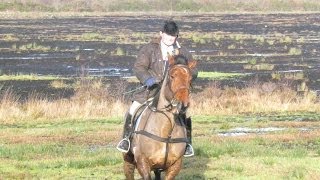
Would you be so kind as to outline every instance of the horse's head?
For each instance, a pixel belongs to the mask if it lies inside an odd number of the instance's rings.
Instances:
[[[182,110],[186,110],[189,105],[189,96],[192,78],[192,70],[196,65],[196,61],[194,60],[189,60],[189,61],[183,56],[180,55],[176,56],[169,56],[169,60],[168,81],[169,85],[168,83],[169,88],[171,91],[171,104],[177,107],[177,111],[179,112]]]

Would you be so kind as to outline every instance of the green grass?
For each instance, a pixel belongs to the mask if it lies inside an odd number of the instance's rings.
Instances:
[[[77,120],[73,119],[38,122],[17,122],[11,125],[1,124],[1,134],[3,138],[0,141],[0,157],[1,161],[0,170],[0,178],[10,178],[14,177],[29,178],[46,178],[50,177],[54,179],[59,178],[88,177],[108,177],[107,168],[109,167],[121,166],[122,159],[120,153],[116,152],[114,145],[115,140],[119,135],[122,125],[119,124],[120,118],[110,119],[95,119]],[[121,176],[121,172],[114,176]]]
[[[320,6],[317,0],[295,0],[294,2],[277,0],[265,1],[262,3],[258,0],[249,1],[245,0],[239,0],[235,2],[231,0],[179,0],[172,1],[168,0],[156,0],[152,1],[138,0],[133,0],[103,1],[93,0],[89,2],[82,0],[59,1],[55,0],[50,1],[38,0],[25,0],[21,1],[15,0],[8,0],[4,2],[0,2],[0,11],[19,11],[28,12],[32,11],[61,12],[65,11],[74,12],[100,12],[143,11],[159,11],[202,12],[221,12],[236,11],[241,12],[246,11],[257,11],[261,12],[270,11],[319,11]]]
[[[17,74],[15,75],[0,75],[0,81],[5,81],[14,80],[25,81],[42,80],[61,80],[66,79],[68,78],[64,78],[57,76],[52,76],[48,75],[46,76],[42,76],[34,74]]]
[[[25,44],[19,47],[19,51],[38,51],[47,52],[51,50],[51,47],[49,46],[45,46],[35,43],[27,43],[29,44]]]
[[[124,179],[122,168],[122,155],[114,148],[120,138],[122,129],[122,118],[112,118],[108,119],[100,118],[98,119],[55,119],[39,121],[17,121],[12,124],[0,123],[0,161],[0,178],[5,179],[79,179]],[[212,178],[225,179],[307,179],[320,177],[320,140],[318,136],[319,131],[315,130],[316,133],[306,132],[302,135],[298,130],[289,130],[282,132],[270,133],[266,135],[252,135],[236,137],[222,137],[217,135],[218,132],[227,130],[234,127],[259,127],[280,126],[284,123],[291,123],[284,120],[291,115],[282,115],[282,120],[273,121],[272,116],[263,116],[265,120],[250,119],[246,116],[198,116],[193,117],[193,143],[196,153],[195,157],[184,159],[184,167],[176,179],[208,179]],[[315,119],[310,126],[320,126],[319,122]],[[302,121],[291,121],[296,127],[298,123],[307,123]],[[228,123],[230,127],[220,125]],[[140,177],[136,171],[135,177]],[[303,116],[313,116],[309,114]]]
[[[200,71],[198,74],[198,78],[214,79],[218,80],[219,78],[219,80],[224,79],[234,78],[242,76],[245,76],[245,74],[237,73],[229,73],[213,72],[208,72]]]
[[[302,54],[302,50],[297,48],[290,48],[288,54],[291,55],[301,55]]]
[[[105,38],[102,34],[98,33],[85,33],[81,35],[81,38],[85,41],[89,41],[100,40]]]

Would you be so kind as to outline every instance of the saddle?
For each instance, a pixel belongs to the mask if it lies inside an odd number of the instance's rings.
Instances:
[[[158,102],[159,100],[160,94],[158,89],[155,94],[154,94],[149,98],[147,99],[145,103],[144,103],[139,107],[137,109],[133,115],[131,120],[132,128],[133,132],[137,124],[137,122],[139,118],[142,114],[146,108],[150,108],[152,111],[156,111]],[[158,86],[157,88],[159,88]]]

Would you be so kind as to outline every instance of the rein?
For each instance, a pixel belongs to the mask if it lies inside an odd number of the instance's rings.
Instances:
[[[124,92],[125,93],[121,93],[124,95],[132,93],[142,89],[146,87],[144,84],[143,86],[141,86],[132,90]]]

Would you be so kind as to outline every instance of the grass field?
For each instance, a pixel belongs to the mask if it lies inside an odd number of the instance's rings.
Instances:
[[[34,11],[61,12],[65,11],[74,12],[108,12],[131,11],[143,11],[147,12],[154,11],[177,11],[184,12],[182,11],[201,12],[240,12],[245,11],[249,12],[256,11],[297,11],[319,11],[320,5],[317,0],[239,0],[235,1],[231,0],[155,0],[151,1],[145,0],[113,0],[105,1],[93,0],[89,1],[81,0],[72,0],[68,1],[54,0],[49,1],[43,0],[7,0],[0,3],[0,11],[23,11],[27,12]]]
[[[184,168],[176,179],[320,179],[320,123],[319,104],[316,97],[300,96],[285,88],[275,90],[271,93],[263,93],[258,85],[242,89],[228,88],[222,89],[212,86],[202,92],[193,94],[193,104],[190,110],[193,120],[193,143],[196,153],[195,157],[184,159]],[[114,148],[121,137],[123,122],[122,117],[127,107],[126,103],[117,101],[102,95],[95,99],[92,95],[99,93],[99,88],[89,90],[95,92],[86,92],[85,88],[78,90],[75,96],[70,99],[52,101],[34,98],[24,102],[20,102],[7,92],[0,102],[0,162],[0,179],[124,179],[122,167],[122,155]],[[277,129],[274,131],[263,131],[266,129]],[[137,171],[135,177],[139,177]],[[206,101],[201,97],[205,97]]]
[[[208,179],[213,178],[224,179],[320,179],[320,130],[304,131],[296,130],[300,127],[320,127],[320,123],[316,121],[311,122],[283,121],[265,121],[238,119],[237,121],[229,120],[228,116],[219,117],[207,116],[194,116],[193,142],[197,156],[184,159],[184,167],[177,179]],[[88,179],[124,179],[122,168],[122,155],[114,148],[121,135],[122,123],[121,118],[102,118],[100,119],[67,119],[51,120],[43,123],[33,122],[18,122],[8,125],[1,123],[0,141],[0,178],[5,179],[77,179],[81,178]],[[235,137],[229,137],[219,136],[218,133],[237,126],[254,128],[261,127],[288,127],[288,129],[281,132],[275,132],[263,134],[251,134]]]

